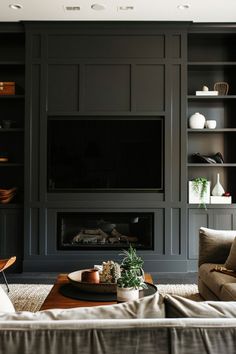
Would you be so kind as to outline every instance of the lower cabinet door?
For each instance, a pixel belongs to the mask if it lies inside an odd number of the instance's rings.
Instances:
[[[24,243],[23,232],[23,209],[9,209],[0,209],[0,258],[3,259],[13,256],[17,257],[16,263],[12,266],[12,270],[16,270],[19,271],[21,267]]]

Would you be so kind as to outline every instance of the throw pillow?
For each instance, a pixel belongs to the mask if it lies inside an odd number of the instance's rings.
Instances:
[[[236,302],[232,301],[228,302],[229,301],[207,301],[197,302],[180,296],[174,295],[166,295],[164,299],[166,310],[166,317],[169,318],[236,318]]]
[[[199,266],[204,263],[215,263],[224,264],[227,257],[228,257],[232,243],[236,235],[236,230],[217,230],[201,227],[199,231]]]
[[[236,271],[236,237],[235,237],[231,247],[229,255],[226,261],[224,266],[228,269]]]
[[[139,299],[135,301],[111,305],[91,307],[85,307],[69,309],[53,309],[34,313],[28,312],[19,312],[11,315],[0,313],[0,321],[10,320],[39,321],[62,320],[71,320],[104,319],[124,319],[147,318],[164,318],[165,316],[163,297],[157,293],[157,294]]]
[[[15,312],[15,310],[13,305],[7,294],[5,292],[1,286],[0,287],[0,312],[6,312],[10,313]]]

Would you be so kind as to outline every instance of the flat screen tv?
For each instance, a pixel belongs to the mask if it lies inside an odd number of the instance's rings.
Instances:
[[[163,142],[164,138],[163,129],[163,118],[146,118],[140,119],[114,119],[87,118],[72,120],[51,120],[48,124],[48,190],[52,191],[81,190],[79,191],[144,190],[152,190],[163,191]]]

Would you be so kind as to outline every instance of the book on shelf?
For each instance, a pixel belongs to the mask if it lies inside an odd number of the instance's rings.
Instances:
[[[196,91],[196,96],[217,96],[219,94],[218,91]]]
[[[213,204],[232,204],[232,197],[230,196],[210,196],[210,203]]]

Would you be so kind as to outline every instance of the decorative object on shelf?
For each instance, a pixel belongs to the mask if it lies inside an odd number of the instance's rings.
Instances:
[[[189,182],[189,203],[192,204],[199,204],[199,207],[202,208],[206,209],[206,204],[210,204],[210,186],[211,182],[206,179],[208,178],[202,177],[198,177]]]
[[[6,204],[10,202],[12,200],[16,193],[17,189],[18,188],[14,187],[10,189],[0,189],[0,203],[2,204]]]
[[[5,129],[10,129],[11,128],[13,123],[15,122],[11,120],[2,120],[2,127]]]
[[[206,128],[209,129],[215,129],[217,124],[216,120],[206,120]]]
[[[209,88],[208,87],[204,85],[202,88],[202,91],[196,91],[196,96],[216,96],[218,95],[218,91],[209,91]]]
[[[224,159],[221,153],[219,152],[218,151],[215,155],[209,156],[203,155],[199,153],[196,153],[192,154],[193,161],[197,163],[207,163],[214,164],[218,163],[222,164],[224,163]]]
[[[15,82],[0,82],[0,95],[15,95]]]
[[[229,194],[229,196],[224,196],[225,195],[221,196],[211,196],[210,199],[210,203],[213,204],[232,204],[232,198]]]
[[[221,174],[217,173],[217,181],[215,185],[212,190],[212,196],[222,196],[225,192],[224,188],[223,187],[220,182],[220,175]]]
[[[206,120],[204,116],[205,115],[203,115],[198,112],[194,113],[194,114],[190,116],[189,121],[189,127],[192,129],[204,129]]]
[[[0,152],[0,162],[8,162],[9,160],[8,153],[6,152]]]
[[[226,82],[216,82],[214,85],[214,90],[218,91],[219,93],[219,95],[227,95],[229,90],[229,84]]]

